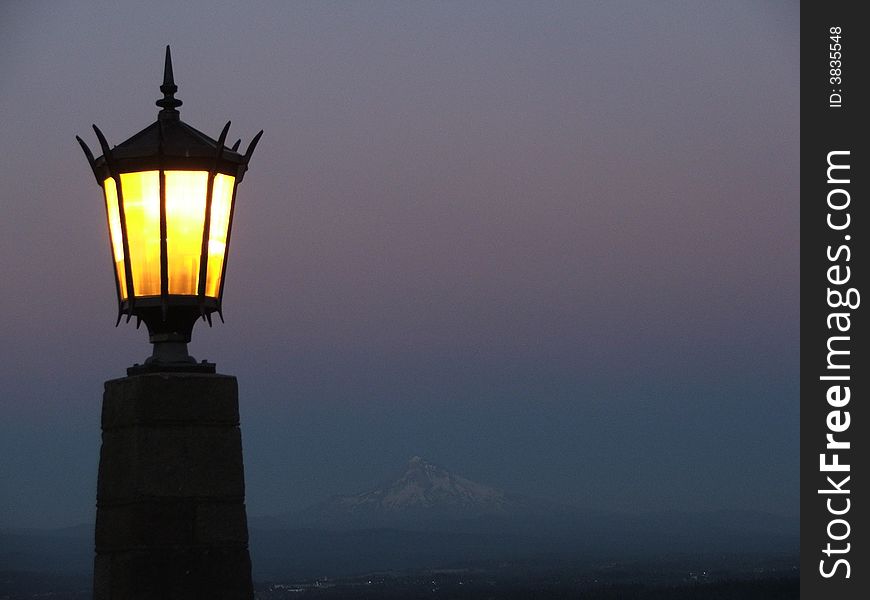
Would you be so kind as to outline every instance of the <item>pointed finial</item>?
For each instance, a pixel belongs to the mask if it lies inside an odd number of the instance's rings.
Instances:
[[[163,87],[172,87],[172,92],[178,91],[176,85],[175,87],[171,58],[171,50],[169,45],[166,46]]]
[[[182,105],[182,101],[173,97],[178,89],[174,81],[173,69],[172,67],[170,46],[168,44],[166,48],[163,83],[160,87],[160,91],[164,94],[164,98],[156,101],[156,105],[162,109],[157,116],[161,119],[177,119],[179,114],[177,108]]]

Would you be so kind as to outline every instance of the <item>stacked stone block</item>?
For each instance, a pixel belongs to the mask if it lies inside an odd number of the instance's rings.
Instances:
[[[226,375],[186,373],[150,373],[109,381],[105,385],[102,416],[103,435],[98,480],[94,596],[96,600],[173,600],[177,599],[246,600],[253,598],[244,495],[244,481],[236,378]]]

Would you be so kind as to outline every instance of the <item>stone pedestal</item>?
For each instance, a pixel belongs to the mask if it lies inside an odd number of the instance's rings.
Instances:
[[[102,413],[102,443],[98,478],[94,596],[95,600],[199,600],[251,600],[253,596],[244,495],[244,482],[236,379],[231,376],[189,373],[150,373],[108,381],[105,385]]]

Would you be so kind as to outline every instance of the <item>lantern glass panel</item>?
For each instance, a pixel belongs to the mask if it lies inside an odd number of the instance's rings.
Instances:
[[[208,244],[208,259],[205,295],[216,298],[219,296],[221,279],[226,253],[226,245],[235,177],[223,174],[217,174],[214,181]]]
[[[208,173],[203,171],[166,171],[166,213],[167,235],[168,275],[169,294],[188,295],[196,295],[198,283],[207,193]]]
[[[121,225],[118,206],[117,188],[113,178],[107,178],[103,184],[105,195],[108,221],[112,250],[113,260],[116,270],[116,275],[119,286],[121,300],[127,300],[127,293]]]
[[[120,174],[122,190],[124,214],[133,281],[133,292],[136,297],[151,296],[159,296],[161,292],[160,273],[160,209],[159,172],[155,171],[124,173]]]

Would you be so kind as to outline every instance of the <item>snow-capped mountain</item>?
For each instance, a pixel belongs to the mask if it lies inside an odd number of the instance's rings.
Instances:
[[[546,561],[556,558],[571,562],[609,557],[637,557],[688,556],[701,553],[744,554],[794,553],[798,546],[798,521],[751,511],[735,512],[626,514],[590,511],[544,499],[519,496],[464,478],[415,455],[389,481],[360,493],[336,496],[308,508],[272,517],[249,518],[254,565],[269,578],[329,573],[350,574],[374,571],[431,568],[435,565],[476,564],[519,560]]]
[[[528,504],[525,499],[470,480],[455,474],[418,456],[413,456],[398,477],[375,488],[358,494],[336,496],[305,511],[307,517],[321,522],[342,522],[352,519],[383,521],[401,520],[405,518],[417,519],[438,518],[465,518],[483,516],[508,515],[524,511]]]

